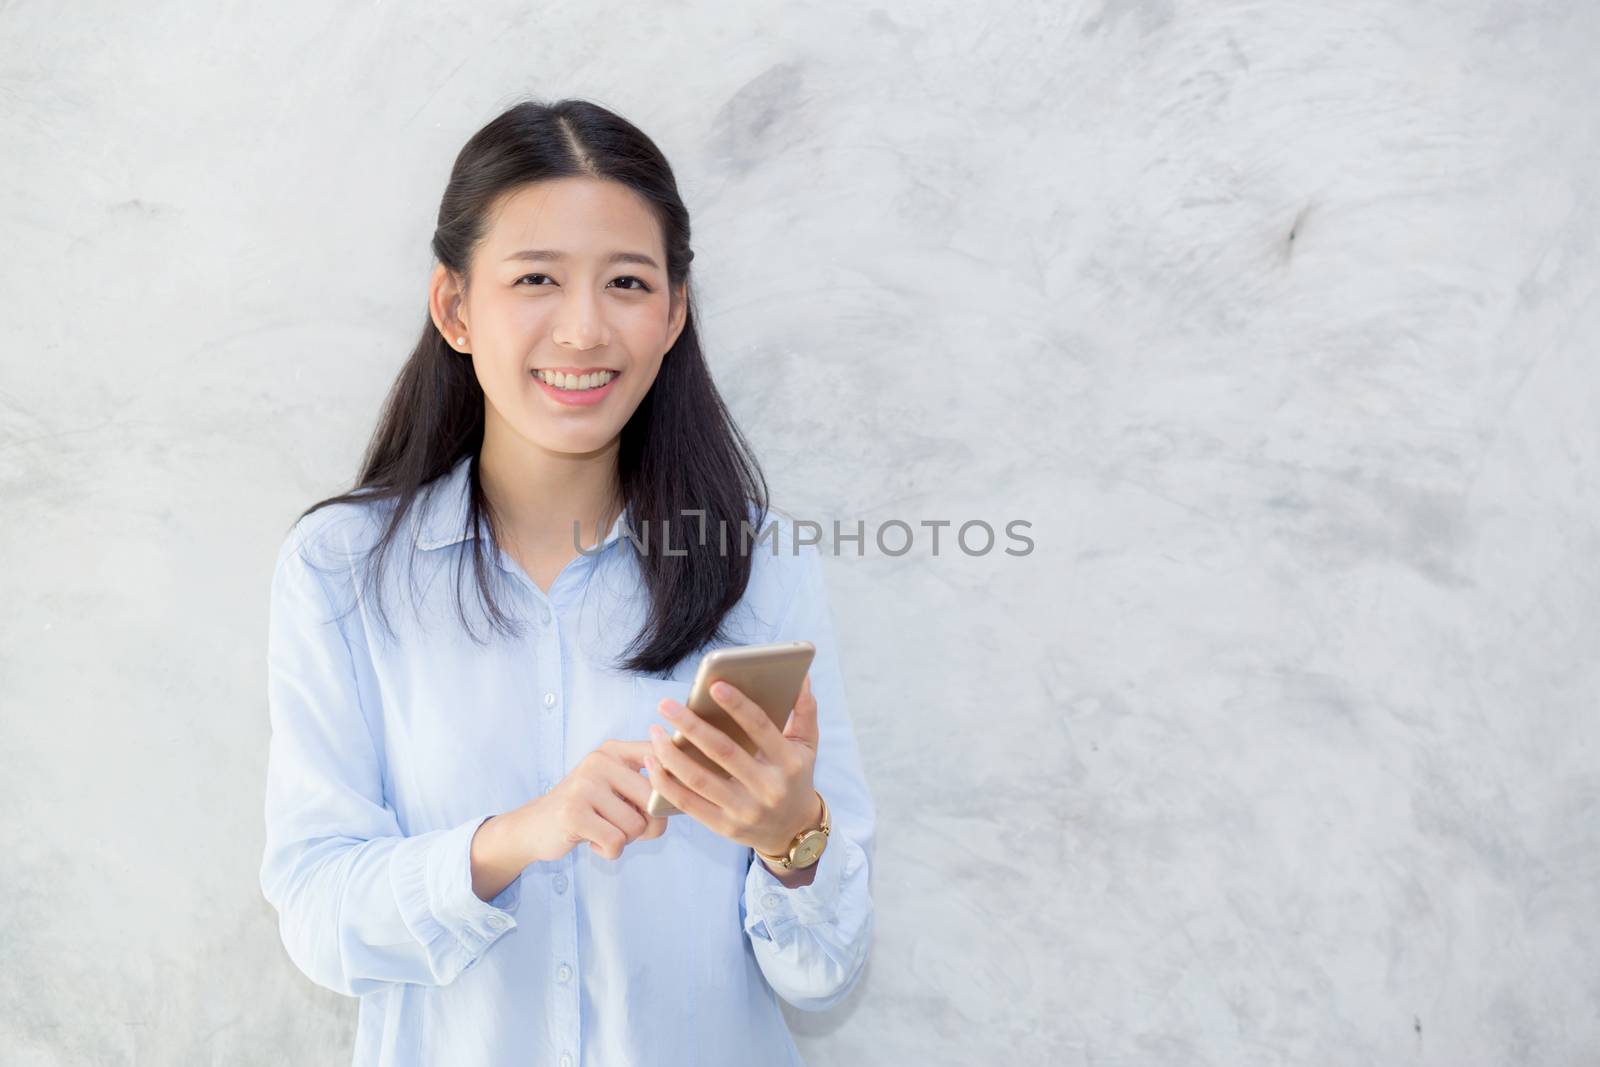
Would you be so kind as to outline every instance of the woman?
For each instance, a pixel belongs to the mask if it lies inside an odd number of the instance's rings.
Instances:
[[[456,161],[438,213],[427,324],[390,394],[355,489],[309,508],[285,540],[273,575],[269,645],[270,746],[262,884],[292,961],[317,984],[360,999],[356,1064],[738,1065],[800,1063],[776,998],[811,1011],[834,1004],[858,982],[874,932],[869,880],[876,819],[850,724],[818,552],[767,506],[765,482],[712,384],[691,309],[689,221],[667,161],[639,129],[592,103],[515,105],[471,138]],[[816,644],[810,676],[782,731],[737,692],[718,699],[759,744],[752,757],[682,705],[701,654],[715,647],[792,640]],[[682,729],[732,774],[707,776],[670,744],[664,725]],[[828,819],[826,846],[813,865],[786,870],[789,848]],[[654,788],[682,813],[654,818],[644,811]]]

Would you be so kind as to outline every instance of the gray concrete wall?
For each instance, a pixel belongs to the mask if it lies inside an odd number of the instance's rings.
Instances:
[[[827,562],[858,731],[880,814],[876,951],[859,992],[834,1012],[790,1018],[811,1064],[1489,1065],[1591,1063],[1600,1043],[1599,828],[1600,536],[1599,326],[1600,8],[1567,2],[706,4],[50,4],[0,4],[0,287],[7,309],[0,398],[0,1056],[9,1064],[345,1064],[357,1005],[314,987],[287,960],[256,884],[265,747],[264,611],[272,556],[294,514],[349,480],[381,399],[422,321],[431,219],[453,155],[473,129],[522,95],[591,97],[639,122],[670,155],[692,212],[709,358],[790,512],[827,521],[1031,521],[1031,556],[914,550]]]

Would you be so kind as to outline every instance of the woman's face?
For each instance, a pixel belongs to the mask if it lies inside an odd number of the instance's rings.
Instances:
[[[617,182],[587,178],[570,178],[531,184],[504,195],[471,262],[469,292],[458,313],[465,327],[452,332],[448,325],[456,290],[442,265],[434,274],[434,317],[450,343],[465,334],[476,376],[486,397],[485,421],[503,423],[485,432],[507,429],[536,445],[557,453],[591,453],[610,445],[651,387],[664,355],[680,334],[687,312],[682,290],[676,306],[670,306],[665,251],[658,223],[642,198]]]

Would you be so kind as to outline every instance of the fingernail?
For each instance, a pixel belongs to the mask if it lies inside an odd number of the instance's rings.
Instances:
[[[664,701],[660,706],[660,710],[663,715],[670,719],[677,719],[681,714],[676,705],[669,701]]]
[[[648,725],[652,739],[664,739],[666,736],[664,729],[657,724],[653,723]]]
[[[719,698],[728,697],[731,693],[731,686],[723,682],[719,682],[713,683],[712,690],[713,695]]]

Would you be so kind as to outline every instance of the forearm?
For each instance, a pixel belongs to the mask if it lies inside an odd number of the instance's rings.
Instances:
[[[844,996],[858,979],[871,944],[873,919],[868,874],[870,858],[862,845],[836,830],[818,863],[809,868],[814,883],[785,890],[777,874],[766,865],[752,866],[747,876],[743,900],[744,926],[761,969],[776,993],[801,1010],[822,1010]]]
[[[509,886],[532,860],[523,850],[521,842],[526,840],[526,835],[519,833],[519,820],[524,818],[524,808],[492,817],[479,827],[471,842],[470,857],[473,893],[481,900],[491,901]]]
[[[267,846],[261,876],[263,893],[280,915],[280,935],[291,958],[313,981],[346,995],[361,996],[395,982],[444,986],[473,964],[492,943],[514,926],[514,889],[490,902],[476,896],[470,883],[468,860],[472,835],[486,819],[468,821],[451,828],[410,836],[304,838],[279,827],[280,820],[269,817]]]

